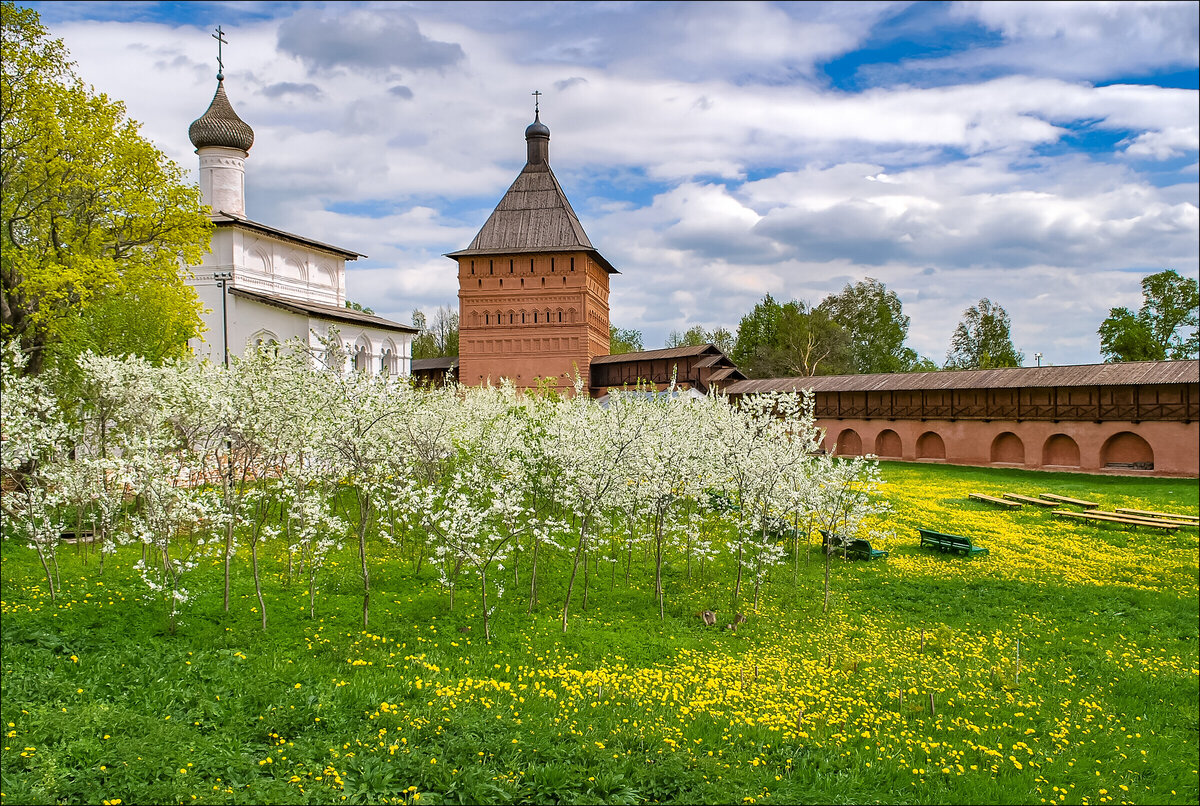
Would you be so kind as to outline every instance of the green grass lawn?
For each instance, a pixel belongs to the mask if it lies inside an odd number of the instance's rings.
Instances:
[[[761,606],[736,633],[704,627],[694,613],[712,607],[725,622],[733,579],[727,560],[687,576],[681,559],[668,564],[666,618],[659,621],[650,566],[634,564],[631,584],[605,564],[591,571],[586,612],[578,606],[565,636],[559,622],[569,558],[545,553],[539,604],[527,615],[528,575],[523,563],[494,615],[492,643],[483,642],[478,592],[465,579],[454,610],[428,567],[415,579],[412,565],[380,541],[372,542],[372,621],[363,631],[356,550],[335,556],[310,620],[303,583],[289,582],[279,546],[263,560],[269,629],[262,632],[247,560],[237,557],[231,612],[222,612],[220,563],[211,557],[189,582],[202,594],[186,608],[176,635],[132,568],[141,551],[124,547],[98,572],[96,558],[62,549],[62,596],[52,604],[34,552],[9,539],[2,546],[2,803],[660,802],[1196,803],[1198,794],[1198,531],[1168,533],[1058,521],[1042,510],[1003,511],[967,499],[969,492],[1054,492],[1119,506],[1197,514],[1196,480],[1122,478],[890,463],[883,468],[893,512],[874,523],[875,545],[892,553],[884,562],[834,562],[831,613],[821,614],[823,568],[817,551],[774,573]],[[991,556],[967,560],[918,549],[917,525],[972,536]]]

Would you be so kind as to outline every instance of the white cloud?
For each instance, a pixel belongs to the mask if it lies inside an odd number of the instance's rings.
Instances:
[[[1143,85],[1092,86],[1110,72],[1087,48],[1142,66],[1173,63],[1191,28],[1163,32],[1161,55],[1147,45],[1179,13],[1171,8],[966,7],[956,10],[1002,32],[1007,44],[960,58],[1013,64],[1020,74],[927,87],[896,85],[845,93],[819,87],[812,65],[858,46],[892,9],[888,4],[474,5],[372,6],[337,15],[333,33],[313,26],[338,7],[238,26],[227,34],[226,87],[235,108],[257,133],[246,174],[251,216],[275,226],[371,255],[349,273],[350,297],[406,322],[411,309],[456,303],[454,264],[440,255],[467,244],[522,165],[532,89],[543,89],[543,118],[552,128],[551,160],[595,245],[623,272],[612,280],[613,323],[645,329],[647,347],[692,324],[731,327],[766,293],[814,301],[863,276],[878,277],[899,293],[913,322],[913,347],[939,361],[961,310],[986,295],[1010,310],[1018,346],[1061,364],[1098,358],[1095,329],[1113,304],[1137,304],[1139,275],[1122,270],[1172,268],[1196,277],[1200,236],[1195,163],[1166,175],[1142,173],[1144,162],[1196,154],[1200,92]],[[215,67],[208,31],[181,25],[77,21],[57,25],[85,79],[124,102],[162,149],[190,170],[196,161],[185,132],[213,96]],[[343,38],[370,22],[428,48],[418,53],[388,53],[373,45],[360,55],[347,52]],[[1096,159],[1075,149],[1069,132],[1114,131],[1123,143]],[[1049,61],[1078,56],[1081,66],[1055,71]]]

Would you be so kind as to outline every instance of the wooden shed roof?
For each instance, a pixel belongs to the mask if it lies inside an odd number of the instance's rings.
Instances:
[[[1200,383],[1200,361],[1153,361],[1103,364],[884,374],[821,376],[737,381],[725,387],[725,392],[734,395],[774,392],[788,392],[810,389],[816,392],[842,392],[1063,387],[1082,386],[1111,386]]]
[[[594,357],[591,361],[592,364],[607,364],[643,361],[666,360],[704,355],[720,356],[724,354],[712,344],[703,345],[678,347]]]
[[[551,169],[545,163],[535,165],[527,164],[507,191],[472,242],[466,249],[448,253],[448,257],[526,253],[581,251],[589,252],[609,273],[619,273],[593,246]]]

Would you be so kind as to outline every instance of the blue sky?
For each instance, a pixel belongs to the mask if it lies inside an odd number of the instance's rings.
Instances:
[[[898,293],[911,320],[909,344],[940,364],[962,310],[985,296],[1009,310],[1016,347],[1056,365],[1099,361],[1097,327],[1114,305],[1138,306],[1140,275],[1167,267],[1196,278],[1199,260],[1200,10],[1195,2],[779,3],[29,3],[65,42],[85,80],[125,103],[146,134],[183,167],[196,170],[186,126],[206,109],[215,85],[215,25],[226,30],[226,87],[235,108],[257,133],[247,166],[248,215],[256,220],[371,255],[348,270],[348,296],[404,322],[414,309],[457,304],[454,264],[441,255],[468,244],[522,165],[533,89],[542,90],[543,119],[552,129],[551,162],[594,244],[622,273],[612,278],[612,322],[643,331],[648,348],[690,325],[731,328],[765,294],[814,302],[852,282],[873,276]]]

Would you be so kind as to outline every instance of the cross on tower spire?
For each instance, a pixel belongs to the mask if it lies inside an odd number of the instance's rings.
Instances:
[[[539,114],[539,110],[540,96],[543,94],[539,91],[535,91],[531,93],[535,98],[535,119]]]
[[[218,41],[218,72],[217,76],[218,80],[223,80],[223,72],[222,45],[228,43],[224,36],[221,26],[217,26],[214,33],[210,35]]]

